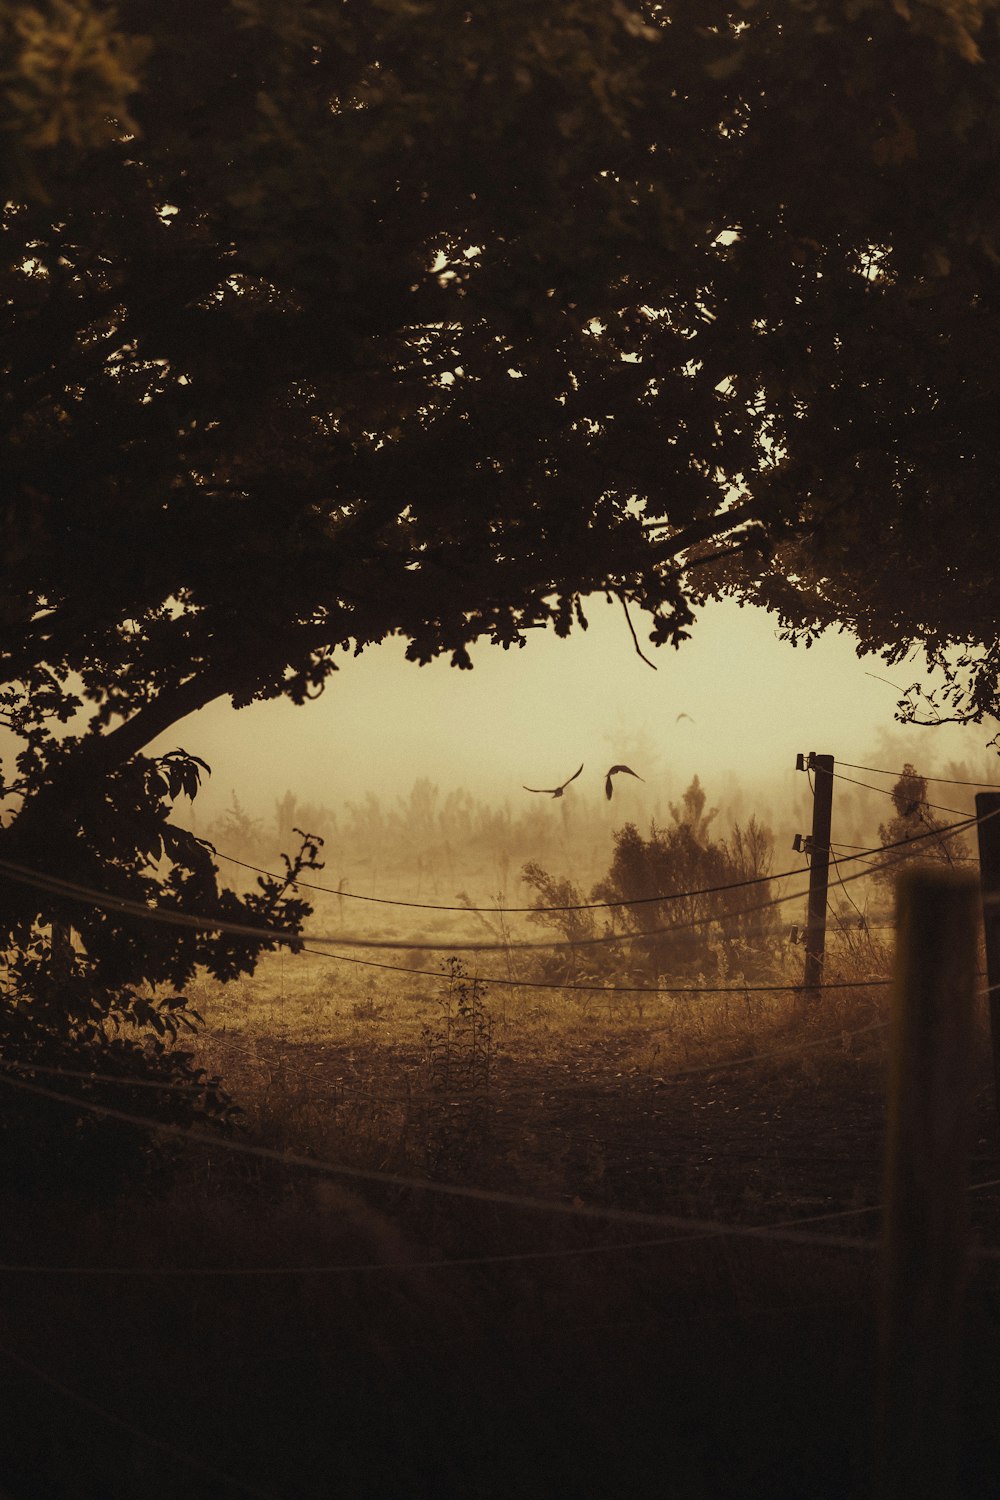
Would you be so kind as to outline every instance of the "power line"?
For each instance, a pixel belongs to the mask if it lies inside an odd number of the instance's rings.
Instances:
[[[350,942],[345,945],[397,949],[402,948],[412,951],[497,951],[501,952],[543,950],[547,951],[599,946],[625,941],[640,940],[669,935],[674,932],[689,931],[721,921],[725,917],[738,919],[794,901],[805,899],[809,890],[799,890],[744,907],[734,912],[717,914],[634,933],[619,934],[545,943],[453,943],[449,944],[394,942]],[[907,852],[846,876],[838,875],[839,884],[843,886],[856,880],[868,878],[907,859],[913,844],[931,837],[941,839],[1000,815],[999,809],[980,819],[969,817],[957,824],[893,843],[871,852],[880,853],[905,848]],[[863,857],[855,855],[828,861],[833,868]],[[495,979],[491,983],[526,985],[530,982]],[[328,941],[334,944],[338,939],[319,939],[312,937],[310,941]],[[802,872],[790,870],[789,876]],[[590,989],[607,986],[583,986]],[[428,972],[415,969],[411,972]]]
[[[875,786],[844,775],[834,770],[831,775],[840,780],[869,790],[885,796],[893,797],[893,793],[886,788]],[[920,804],[932,809],[949,813],[963,819],[968,816],[964,811],[937,804],[927,802]]]
[[[974,781],[934,776],[919,776],[923,781],[942,784],[981,787],[1000,790],[1000,783],[996,783],[984,781]],[[854,764],[838,760],[836,764],[853,769],[858,769],[869,773],[893,776],[898,779],[904,776],[905,772]]]
[[[59,896],[134,917],[202,932],[218,932],[300,948],[303,941],[300,935],[162,907],[151,907],[130,898],[110,895],[0,858],[0,870],[19,883]],[[807,891],[799,890],[727,913],[712,915],[637,932],[603,935],[571,940],[506,943],[486,942],[427,942],[418,940],[354,938],[340,935],[308,934],[309,942],[356,948],[436,952],[543,951],[605,946],[660,937],[709,925],[725,917],[737,919],[806,897]],[[883,852],[906,845],[907,849],[928,836],[940,839],[997,816],[1000,809],[981,819],[969,815],[959,823],[883,847]],[[872,876],[876,869],[869,868],[843,878],[841,884]],[[850,862],[859,856],[849,856],[829,861],[834,865]],[[883,860],[877,868],[883,870],[899,860]]]
[[[286,882],[294,887],[363,902],[423,910],[496,915],[503,914],[536,914],[618,909],[718,894],[790,878],[800,872],[794,868],[775,873],[749,877],[739,881],[686,891],[664,893],[609,902],[589,902],[561,905],[508,906],[496,904],[486,907],[467,904],[449,905],[400,900],[345,891],[315,883],[294,879]],[[236,858],[212,847],[216,856],[236,865],[278,881],[284,881],[286,877]],[[894,848],[896,844],[875,847],[831,842],[831,847],[852,849],[862,851],[849,858],[860,859]],[[963,820],[970,815],[958,813]],[[883,788],[870,788],[882,792]]]
[[[0,869],[17,882],[54,895],[142,919],[202,932],[215,932],[300,947],[303,941],[301,935],[163,907],[151,907],[127,897],[115,896],[7,861],[0,860]],[[717,915],[710,916],[641,932],[610,934],[573,940],[506,943],[486,942],[426,942],[421,940],[356,938],[344,935],[308,934],[310,942],[372,949],[443,952],[478,951],[546,951],[554,949],[612,945],[699,927],[720,919]],[[804,893],[796,892],[725,915],[745,916],[789,900],[799,899]]]
[[[587,902],[563,905],[508,906],[495,904],[486,908],[469,904],[451,905],[400,900],[345,891],[296,879],[287,882],[294,887],[364,902],[423,910],[494,915],[556,913],[614,909],[686,899],[722,893],[780,880],[797,873],[794,869],[777,873],[750,877],[739,881],[687,891],[673,892],[609,902]],[[285,877],[216,850],[217,856],[241,867],[265,875],[274,880],[283,881]]]
[[[107,895],[94,889],[0,860],[0,870],[7,870],[15,881],[55,894],[144,919],[201,931],[225,932],[300,947],[303,940],[297,935],[164,908],[152,908],[127,898]],[[564,941],[504,943],[470,942],[431,943],[411,940],[383,940],[330,935],[309,935],[309,941],[343,946],[395,950],[449,952],[472,951],[534,951],[607,945],[665,935],[678,931],[691,930],[721,920],[718,914],[639,932],[614,934]],[[724,915],[739,918],[802,898],[806,893],[798,890]],[[950,830],[932,830],[930,834],[899,842],[909,845],[925,837],[939,837]],[[874,872],[870,868],[847,877],[841,883],[869,876]],[[970,818],[956,828],[970,826],[978,820]],[[851,856],[830,862],[835,865],[858,857]],[[896,861],[883,861],[882,868]]]
[[[845,889],[844,893],[848,901],[853,908],[863,923],[865,920],[865,914],[854,899],[852,894]],[[828,905],[836,920],[842,921],[841,917],[834,907],[832,901],[828,895]],[[844,884],[842,875],[840,873],[839,866],[835,866],[834,873],[838,883],[842,888]]]

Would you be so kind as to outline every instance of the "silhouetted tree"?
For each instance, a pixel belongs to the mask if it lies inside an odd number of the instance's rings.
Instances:
[[[707,797],[699,778],[696,774],[683,794],[680,804],[669,803],[671,816],[677,830],[683,829],[690,840],[696,846],[707,847],[709,840],[709,827],[718,815],[718,808],[712,808],[706,815],[705,808]]]
[[[919,842],[911,853],[905,849],[892,849],[882,877],[893,883],[901,864],[913,861],[959,865],[967,862],[969,856],[966,841],[960,836],[933,836],[955,819],[937,818],[928,804],[926,779],[918,773],[912,764],[906,763],[899,778],[892,788],[891,795],[896,812],[894,818],[879,826],[879,836],[883,845],[894,845],[916,838]]]
[[[985,3],[806,0],[740,4],[565,0],[419,6],[408,0],[125,1],[116,18],[83,0],[3,1],[2,107],[9,193],[0,212],[3,505],[0,634],[6,725],[19,739],[0,857],[142,899],[249,916],[248,900],[218,891],[207,851],[169,822],[179,771],[196,790],[195,761],[151,756],[149,744],[208,701],[314,697],[346,657],[397,633],[416,663],[444,654],[467,668],[471,641],[523,646],[532,627],[584,625],[582,598],[600,589],[649,614],[654,644],[682,641],[701,597],[732,592],[766,605],[797,637],[846,623],[868,648],[902,656],[915,641],[953,667],[951,712],[976,718],[997,705],[997,579],[993,556],[1000,195],[995,123],[1000,77],[997,11]],[[223,971],[253,963],[256,945],[175,934],[117,945],[113,922],[91,920],[87,948],[126,977],[185,974],[219,950]],[[47,894],[15,896],[8,881],[7,930],[19,941],[56,908]]]

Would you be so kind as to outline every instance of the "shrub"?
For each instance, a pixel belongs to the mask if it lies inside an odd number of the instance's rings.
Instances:
[[[493,1018],[485,1003],[485,988],[479,980],[468,976],[460,959],[452,956],[448,962],[448,984],[434,1021],[422,1027],[427,1069],[427,1168],[433,1177],[457,1178],[474,1169],[486,1153],[490,1139],[492,1111],[491,1084],[494,1057]]]
[[[577,943],[604,933],[638,933],[675,926],[676,931],[641,942],[577,949],[553,962],[577,974],[581,966],[603,975],[628,973],[649,978],[720,970],[745,974],[768,965],[779,926],[775,909],[764,906],[773,892],[768,878],[773,855],[773,834],[753,816],[743,825],[734,824],[728,839],[714,840],[709,831],[717,811],[705,811],[706,795],[696,776],[678,805],[670,804],[671,822],[664,828],[652,823],[646,839],[631,822],[615,832],[613,860],[605,878],[592,889],[593,901],[608,903],[606,910],[554,911],[545,908],[578,905],[583,899],[573,882],[556,880],[532,862],[524,867],[523,878],[539,895],[534,921],[558,930],[566,942]]]

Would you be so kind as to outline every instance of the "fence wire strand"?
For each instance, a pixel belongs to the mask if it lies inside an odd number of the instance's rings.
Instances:
[[[709,1239],[717,1237],[774,1238],[793,1243],[835,1245],[837,1241],[826,1236],[798,1233],[798,1226],[826,1219],[829,1215],[809,1216],[764,1226],[751,1226],[590,1204],[569,1203],[502,1191],[408,1176],[388,1171],[358,1167],[256,1145],[200,1129],[157,1120],[72,1096],[11,1076],[8,1066],[0,1061],[0,1084],[79,1110],[155,1132],[161,1132],[200,1145],[241,1154],[298,1169],[417,1192],[584,1220],[644,1225],[680,1231],[688,1239]],[[849,1210],[837,1217],[846,1217],[870,1211]],[[867,1247],[867,1240],[856,1243]]]
[[[968,786],[1000,790],[1000,783],[985,781],[964,780],[955,778],[921,775],[922,781],[949,785]],[[849,768],[860,770],[869,773],[893,776],[900,780],[904,776],[904,771],[896,771],[885,768],[877,768],[838,760],[835,764]]]
[[[711,986],[655,985],[621,985],[598,982],[523,980],[494,975],[480,975],[476,973],[468,978],[484,985],[497,987],[539,990],[561,990],[605,994],[646,994],[668,996],[691,994],[791,993],[804,987],[801,980],[786,984]],[[448,976],[445,971],[436,972],[412,966],[394,964],[333,953],[304,946],[301,951],[329,962],[343,963],[420,976],[440,981]],[[852,980],[837,980],[809,987],[823,989],[881,988],[889,984],[889,980],[856,981]]]
[[[1,1263],[0,1272],[27,1274],[174,1276],[261,1276],[383,1272],[403,1273],[457,1266],[494,1265],[664,1247],[730,1237],[765,1240],[813,1247],[872,1251],[880,1244],[875,1238],[816,1234],[801,1227],[862,1217],[884,1211],[883,1203],[832,1211],[756,1226],[600,1206],[562,1202],[348,1166],[213,1136],[210,1132],[159,1122],[0,1075],[1,1082],[57,1102],[154,1131],[161,1130],[176,1136],[300,1168],[460,1198],[583,1219],[657,1226],[679,1231],[668,1238],[471,1257],[448,1257],[412,1262],[385,1261],[348,1265],[287,1267],[59,1267]],[[973,1247],[973,1258],[1000,1259],[1000,1251],[990,1247]],[[1000,1187],[1000,1178],[969,1185],[969,1193]]]
[[[859,1028],[843,1030],[806,1041],[722,1061],[686,1068],[655,1080],[656,1086],[663,1087],[697,1076],[709,1075],[759,1063],[887,1029],[889,1022],[876,1021]],[[67,1078],[90,1083],[106,1083],[165,1092],[180,1092],[195,1099],[215,1086],[142,1079],[119,1075],[18,1060],[2,1059],[0,1066],[13,1071],[48,1077]],[[381,1103],[409,1103],[420,1102],[417,1093],[387,1095],[357,1088],[340,1080],[332,1080],[329,1086],[332,1092],[340,1091]],[[251,1050],[226,1037],[223,1046],[233,1047],[246,1058],[257,1060]],[[290,1071],[302,1079],[306,1076],[304,1070],[292,1064]],[[281,1067],[289,1068],[288,1059],[281,1058]]]
[[[346,899],[376,904],[432,911],[455,912],[490,915],[562,913],[596,910],[616,910],[640,905],[660,903],[723,893],[790,878],[799,872],[794,868],[775,873],[750,877],[739,881],[686,891],[663,893],[611,902],[588,902],[560,905],[509,906],[496,903],[490,906],[458,905],[427,903],[356,893],[297,879],[287,881],[294,888],[314,891]],[[881,854],[946,830],[934,830],[916,838],[878,846],[839,844],[830,846],[861,851],[849,857],[858,860]],[[211,846],[216,857],[274,880],[284,881],[285,877],[260,866],[241,860]],[[956,813],[964,821],[973,815]],[[885,792],[882,788],[873,787],[874,791]]]
[[[807,889],[790,892],[744,907],[736,912],[711,915],[636,932],[608,934],[577,939],[528,942],[427,942],[422,940],[357,938],[338,934],[295,934],[168,908],[152,907],[130,898],[115,896],[0,858],[0,871],[16,882],[64,898],[146,920],[202,932],[219,933],[297,947],[305,941],[333,946],[393,951],[464,952],[502,952],[547,951],[601,947],[665,937],[675,932],[695,930],[727,918],[736,920],[807,897]],[[911,846],[926,837],[944,839],[1000,815],[1000,808],[981,819],[971,816],[951,825],[884,848],[883,852],[906,845],[906,852],[880,862],[879,871],[908,859]],[[871,878],[876,868],[870,867],[839,878],[842,886],[859,879]],[[831,867],[856,860],[858,856],[830,860]]]

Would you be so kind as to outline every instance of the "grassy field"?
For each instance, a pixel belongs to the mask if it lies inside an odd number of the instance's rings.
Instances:
[[[4,1262],[77,1268],[72,1274],[6,1270],[0,1379],[9,1438],[3,1479],[13,1500],[153,1500],[248,1493],[290,1500],[484,1497],[861,1497],[868,1493],[876,1256],[869,1250],[719,1236],[601,1218],[603,1208],[758,1226],[868,1209],[880,1202],[887,990],[862,986],[889,973],[889,951],[874,935],[844,933],[832,938],[826,978],[849,982],[809,1007],[787,991],[653,995],[473,985],[472,972],[526,978],[531,957],[512,951],[465,958],[466,976],[387,973],[308,954],[269,957],[251,981],[191,988],[206,1025],[196,1045],[200,1063],[222,1077],[244,1110],[239,1140],[377,1173],[486,1190],[497,1198],[448,1196],[394,1183],[340,1178],[210,1147],[164,1143],[171,1169],[155,1187],[97,1204],[83,1191],[7,1213],[2,1232]],[[963,1402],[963,1497],[988,1495],[1000,1453],[989,1383],[1000,1345],[996,1264],[978,1262],[970,1285]],[[999,1176],[985,1019],[979,1045],[975,1179]],[[995,1192],[973,1195],[977,1238],[1000,1245]],[[782,943],[771,957],[775,984],[799,979],[802,950]],[[875,1236],[877,1212],[815,1225],[835,1235]],[[442,958],[417,949],[380,955],[388,962],[433,969]],[[455,937],[458,916],[423,924],[420,940]],[[548,1211],[510,1198],[542,1200],[577,1212]],[[713,973],[704,985],[738,985],[738,976]],[[399,939],[418,941],[415,926],[399,922]],[[335,903],[313,922],[335,922]]]

